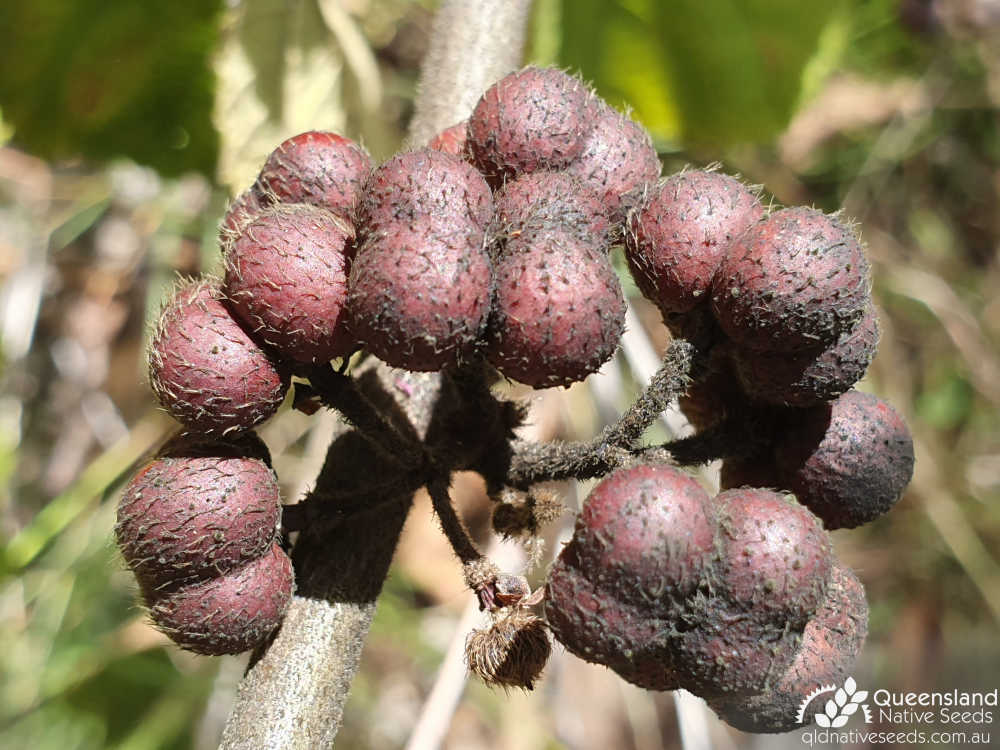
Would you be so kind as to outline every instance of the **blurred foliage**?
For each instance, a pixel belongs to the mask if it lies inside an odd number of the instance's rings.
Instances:
[[[363,140],[379,158],[402,143],[430,21],[429,3],[400,0],[241,0],[223,12],[220,0],[183,0],[173,3],[24,0],[0,4],[0,38],[8,64],[0,67],[0,130],[15,148],[0,148],[0,278],[5,290],[36,284],[38,311],[30,350],[0,352],[0,639],[0,748],[211,748],[242,668],[238,660],[209,660],[180,653],[148,626],[109,536],[121,471],[167,433],[169,421],[153,412],[141,375],[143,328],[175,275],[218,270],[215,228],[229,191],[241,190],[276,141],[306,127],[334,128]],[[872,605],[871,639],[857,677],[880,686],[972,687],[975,674],[999,674],[1000,582],[994,551],[1000,548],[1000,170],[1000,59],[970,23],[946,24],[935,10],[976,4],[917,0],[842,0],[829,4],[720,0],[536,0],[529,58],[581,70],[612,103],[630,106],[656,136],[667,171],[714,159],[764,185],[777,201],[844,210],[859,221],[873,261],[884,332],[881,350],[863,387],[879,391],[905,413],[918,440],[918,476],[896,512],[866,528],[835,534],[838,551],[862,573]],[[427,514],[408,523],[407,535],[420,535],[387,584],[340,740],[345,747],[400,747],[413,727],[464,601],[440,580],[459,581],[455,563]],[[646,700],[665,748],[677,740],[670,697],[628,692],[615,678],[563,656],[531,697],[496,695],[474,685],[452,722],[451,747],[640,747],[635,706]],[[301,415],[287,411],[264,429],[287,496],[307,485],[314,435]],[[747,746],[732,732],[720,744]]]
[[[593,81],[599,92],[615,104],[631,104],[640,120],[658,137],[697,145],[717,147],[746,141],[759,142],[771,138],[788,122],[798,102],[807,65],[820,52],[819,41],[824,29],[839,10],[837,3],[812,4],[785,0],[753,0],[747,3],[730,0],[682,0],[666,3],[649,0],[564,0],[561,17],[563,30],[562,61]]]
[[[51,159],[81,155],[98,161],[122,155],[157,168],[163,174],[176,175],[192,169],[211,176],[217,159],[218,137],[210,120],[215,90],[210,58],[217,40],[222,0],[196,0],[109,2],[102,0],[35,0],[0,3],[0,46],[8,63],[0,67],[0,106],[19,146]]]

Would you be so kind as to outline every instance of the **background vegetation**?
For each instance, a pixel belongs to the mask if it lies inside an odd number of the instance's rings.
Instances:
[[[173,3],[37,0],[0,6],[0,142],[0,643],[0,747],[39,749],[215,747],[243,661],[186,656],[148,626],[109,536],[122,472],[171,429],[143,382],[143,336],[164,290],[176,275],[217,270],[216,226],[228,197],[246,187],[268,151],[290,133],[321,127],[362,139],[377,158],[387,158],[402,142],[434,3],[397,0],[180,0]],[[1000,6],[992,0],[849,0],[823,4],[772,0],[537,0],[527,59],[579,69],[611,102],[630,107],[654,134],[667,172],[715,161],[765,187],[776,203],[807,203],[857,218],[873,261],[884,335],[881,350],[864,386],[889,398],[908,418],[917,442],[917,475],[894,513],[865,529],[834,534],[840,553],[860,572],[872,604],[871,637],[854,675],[861,685],[910,690],[993,689],[1000,670],[1000,409]],[[347,711],[339,748],[402,748],[421,719],[448,726],[444,746],[458,748],[667,748],[680,746],[682,733],[672,695],[644,693],[559,651],[534,693],[503,695],[470,683],[456,709],[428,697],[468,602],[456,563],[421,499],[406,530]],[[625,355],[585,386],[533,395],[535,429],[542,437],[590,433],[633,394],[643,367]],[[287,409],[263,429],[288,499],[299,495],[319,466],[332,416],[311,420]],[[680,711],[689,748],[701,731],[720,747],[797,747],[798,737],[756,739],[728,729],[694,707]],[[483,540],[489,516],[481,486],[470,476],[458,485],[464,516]],[[649,306],[636,299],[639,343],[663,347],[667,335]],[[445,670],[441,683],[460,691],[463,672]],[[572,522],[568,516],[548,541],[555,551]]]

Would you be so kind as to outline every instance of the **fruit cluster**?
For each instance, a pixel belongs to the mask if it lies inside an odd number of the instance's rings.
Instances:
[[[126,486],[119,506],[116,533],[119,548],[136,577],[152,619],[160,629],[185,649],[211,655],[241,653],[261,643],[280,623],[293,591],[292,563],[276,541],[281,506],[276,478],[271,468],[267,448],[252,434],[237,439],[204,441],[188,436],[171,441],[156,459],[143,468]]]
[[[766,489],[744,488],[725,491],[712,499],[691,476],[671,466],[640,465],[616,471],[597,485],[586,501],[571,541],[562,551],[549,574],[545,599],[545,615],[557,639],[579,657],[608,666],[629,682],[653,690],[686,689],[705,698],[725,720],[749,731],[785,731],[794,728],[797,703],[814,688],[843,680],[859,651],[867,630],[867,608],[860,582],[833,554],[830,541],[816,516],[787,496]]]
[[[573,77],[554,69],[527,68],[503,78],[483,94],[470,118],[376,167],[360,146],[336,134],[312,131],[288,139],[269,156],[253,186],[233,201],[221,225],[224,278],[183,283],[165,306],[150,342],[149,379],[160,402],[188,431],[131,481],[119,508],[118,541],[157,625],[182,646],[210,654],[236,652],[262,643],[277,627],[293,590],[291,564],[276,542],[282,508],[265,449],[251,430],[276,412],[296,377],[296,405],[308,412],[303,393],[341,409],[372,447],[390,457],[419,452],[401,465],[430,489],[436,512],[493,624],[469,640],[469,667],[496,685],[531,687],[550,650],[544,623],[527,610],[544,598],[548,626],[567,649],[649,689],[687,688],[706,697],[727,721],[753,731],[787,730],[789,701],[846,674],[866,635],[867,609],[861,584],[834,556],[826,529],[865,523],[892,507],[913,474],[912,441],[899,415],[878,398],[852,390],[873,358],[879,337],[867,258],[851,225],[807,207],[766,210],[755,191],[717,170],[688,170],[660,180],[660,163],[647,133]],[[638,288],[658,306],[669,329],[695,353],[687,370],[667,352],[663,373],[617,426],[592,444],[518,447],[511,439],[520,416],[491,395],[485,362],[508,378],[539,388],[580,382],[613,356],[624,328],[625,302],[609,253],[621,243]],[[546,479],[607,475],[586,502],[573,536],[537,596],[502,575],[470,543],[446,495],[452,470],[480,470],[495,497],[526,497],[520,506],[498,505],[496,526],[509,536],[530,538],[558,514],[531,486]],[[370,404],[332,398],[361,349],[394,367],[420,372],[443,371],[454,387],[456,414],[476,429],[454,429],[453,445],[428,450],[402,434]],[[692,477],[649,456],[637,438],[674,394],[655,391],[670,382],[688,385],[680,405],[700,432],[686,442],[661,446],[679,462],[723,457],[723,493],[711,499]],[[516,478],[516,468],[532,460],[537,468]]]

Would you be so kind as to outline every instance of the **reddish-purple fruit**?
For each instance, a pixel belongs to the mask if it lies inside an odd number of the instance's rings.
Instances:
[[[484,330],[489,313],[492,266],[483,245],[483,232],[471,228],[465,233],[444,232],[435,222],[425,221],[410,228],[401,224],[394,232],[372,236],[362,247],[353,264],[349,284],[348,304],[351,332],[368,350],[390,365],[416,371],[434,371],[460,362],[470,356]]]
[[[354,236],[351,226],[329,210],[305,204],[279,204],[258,215],[231,245],[227,253],[224,289],[233,310],[257,339],[271,346],[285,358],[298,362],[325,362],[351,353],[354,343],[345,327],[348,270],[347,249]]]
[[[236,654],[249,650],[264,642],[280,625],[293,593],[294,579],[291,561],[275,542],[268,552],[243,566],[221,576],[158,595],[154,593],[147,601],[151,617],[157,627],[182,648],[206,655]]]
[[[605,208],[596,193],[574,177],[564,172],[541,171],[521,176],[507,183],[495,196],[496,231],[501,239],[546,231],[555,225],[578,234],[588,244],[601,247],[607,246],[610,226]]]
[[[259,557],[269,550],[276,534],[280,511],[280,498],[275,476],[265,461],[253,456],[260,442],[251,438],[235,442],[194,445],[182,440],[171,445],[167,453],[148,464],[135,475],[124,490],[118,509],[118,520],[115,530],[119,548],[143,589],[174,588],[181,584],[222,575]]]
[[[625,306],[620,283],[603,248],[595,248],[571,230],[554,227],[548,231],[510,239],[496,266],[496,297],[490,326],[488,360],[506,376],[537,388],[571,384],[598,370],[614,353],[624,328]]]
[[[899,499],[912,477],[914,465],[913,441],[905,422],[891,406],[874,395],[851,390],[830,403],[804,410],[780,433],[774,447],[781,486],[795,493],[797,499],[821,518],[827,529],[852,528],[871,521],[887,512]]]
[[[313,204],[330,210],[344,218],[351,218],[359,197],[362,182],[372,168],[370,156],[360,145],[337,134],[320,131],[307,131],[284,141],[269,155],[253,188],[263,204],[276,202]]]
[[[684,598],[704,581],[713,563],[714,543],[717,526],[713,505],[705,491],[693,477],[671,466],[640,465],[612,473],[600,482],[589,495],[578,518],[572,543],[576,546],[579,564],[593,571],[593,580],[601,586],[615,590],[619,596],[637,601],[654,601],[662,597]]]
[[[623,222],[628,212],[637,202],[644,186],[657,180],[661,170],[659,158],[648,133],[641,125],[603,102],[597,102],[598,113],[593,128],[586,141],[582,153],[566,167],[566,172],[576,177],[594,190],[600,197],[612,222],[617,225]]]
[[[831,542],[819,519],[808,510],[786,496],[764,489],[745,488],[725,491],[714,499],[724,551],[717,571],[722,589],[731,600],[747,612],[763,616],[778,624],[790,623],[800,629],[825,599],[833,563]]]
[[[274,414],[287,393],[288,377],[279,371],[267,354],[248,336],[222,303],[222,294],[214,282],[189,282],[179,287],[164,307],[150,341],[148,353],[149,377],[152,388],[162,406],[192,431],[210,435],[219,435],[252,428]]]
[[[733,361],[743,390],[752,397],[769,403],[799,407],[809,407],[833,399],[847,391],[863,377],[877,350],[880,333],[875,305],[869,304],[864,315],[851,331],[845,333],[833,344],[825,348],[796,353],[755,352],[734,347]]]
[[[677,614],[683,600],[705,582],[713,562],[716,527],[708,495],[692,477],[670,466],[641,465],[617,471],[600,482],[588,497],[571,540],[552,567],[546,587],[545,614],[556,638],[575,654],[588,661],[606,664],[630,682],[651,689],[674,689],[681,684],[672,667],[672,642]]]
[[[868,609],[863,587],[852,571],[838,563],[833,567],[829,596],[806,626],[800,647],[793,662],[780,678],[765,691],[755,696],[709,700],[710,706],[730,725],[743,731],[754,733],[778,733],[791,731],[802,726],[797,720],[802,701],[818,691],[831,686],[840,687],[849,675],[867,635]],[[807,724],[833,694],[821,692],[807,708],[804,716]]]
[[[468,124],[467,119],[462,121],[445,129],[432,138],[427,145],[428,148],[439,151],[462,157],[466,151],[467,128]]]
[[[545,169],[556,170],[563,169],[582,154],[595,121],[597,110],[595,96],[581,80],[556,69],[529,67],[505,77],[489,88],[480,99],[470,117],[468,127],[468,145],[476,165],[495,187],[512,177]]]
[[[375,169],[366,181],[358,209],[356,227],[360,237],[366,238],[381,234],[392,235],[400,225],[413,230],[426,229],[433,222],[437,233],[484,231],[493,215],[493,198],[489,187],[475,168],[458,156],[427,148],[400,153]]]
[[[666,314],[687,312],[708,299],[714,275],[734,240],[762,217],[764,210],[756,194],[736,179],[720,172],[693,170],[675,174],[650,189],[640,207],[630,215],[626,237],[626,256],[639,289]]]
[[[791,352],[826,346],[853,329],[870,303],[870,266],[856,233],[840,220],[808,207],[780,209],[757,223],[735,240],[720,265],[712,287],[713,310],[722,329],[738,347],[760,351]]]

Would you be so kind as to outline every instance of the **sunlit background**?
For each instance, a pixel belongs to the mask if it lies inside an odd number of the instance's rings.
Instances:
[[[307,129],[331,129],[362,140],[378,160],[391,155],[403,141],[435,3],[390,0],[192,0],[35,0],[0,4],[0,572],[0,747],[36,750],[214,748],[245,661],[184,654],[148,625],[110,536],[123,470],[172,429],[144,384],[144,337],[165,289],[176,276],[218,270],[217,225],[228,198],[248,186],[268,151],[285,137]],[[611,103],[631,109],[653,134],[667,173],[716,161],[766,190],[775,202],[842,210],[859,222],[871,256],[883,332],[880,352],[862,387],[887,397],[909,420],[917,450],[916,477],[894,513],[863,529],[833,534],[839,552],[866,584],[871,608],[870,638],[853,675],[862,687],[917,691],[993,689],[1000,684],[1000,162],[1000,3],[996,0],[744,0],[537,0],[526,59],[580,71]],[[671,694],[646,693],[558,649],[535,692],[503,694],[470,682],[455,709],[428,698],[450,646],[465,639],[458,622],[469,601],[458,567],[424,499],[418,499],[390,574],[338,740],[341,748],[404,748],[419,722],[446,726],[445,748],[656,750],[683,746],[678,716],[721,748],[802,746],[797,736],[758,739],[729,729],[696,704],[679,711]],[[651,306],[637,299],[630,349],[585,386],[532,394],[534,431],[544,437],[589,435],[628,402],[643,374],[637,354],[648,341],[661,350],[668,337]],[[286,408],[260,432],[272,450],[287,503],[308,488],[321,462],[332,416],[310,418]],[[463,516],[485,544],[489,509],[481,484],[467,476],[455,488]],[[459,691],[466,675],[452,663],[439,679]],[[573,523],[569,516],[550,535],[550,552]],[[570,505],[585,489],[565,488]]]

